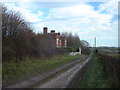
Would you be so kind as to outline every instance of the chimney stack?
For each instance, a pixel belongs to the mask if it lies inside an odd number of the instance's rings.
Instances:
[[[43,30],[43,34],[47,34],[47,32],[48,28],[46,27],[44,27]]]
[[[51,33],[55,33],[55,30],[51,30]]]
[[[58,33],[58,36],[60,36],[60,33]]]

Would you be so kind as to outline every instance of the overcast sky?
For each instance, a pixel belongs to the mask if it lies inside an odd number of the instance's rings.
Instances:
[[[35,1],[27,0],[27,2],[23,2],[26,0],[21,0],[21,2],[5,2],[5,3],[8,7],[10,9],[21,12],[21,13],[26,20],[31,23],[34,28],[34,30],[36,33],[41,32],[43,27],[48,27],[49,31],[52,29],[56,30],[56,32],[71,32],[74,34],[78,34],[81,40],[85,40],[89,42],[92,47],[94,43],[94,37],[97,37],[97,46],[118,46],[118,1],[114,0],[107,0],[107,2],[97,2],[94,0],[94,2],[89,0],[90,1],[84,2],[71,2],[63,2],[66,0],[64,0],[61,2],[50,2]]]

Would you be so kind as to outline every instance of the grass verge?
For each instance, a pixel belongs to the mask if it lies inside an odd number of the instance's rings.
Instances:
[[[98,57],[95,56],[97,55],[93,55],[91,61],[90,61],[86,70],[82,79],[80,83],[80,88],[109,88],[110,86],[108,83],[108,75],[105,71],[104,73],[103,67],[101,62],[98,58]]]
[[[45,72],[53,69],[68,63],[78,59],[79,58],[81,57],[79,55],[73,56],[65,55],[63,56],[56,56],[52,58],[41,60],[21,60],[19,63],[11,62],[3,64],[3,69],[2,67],[3,74],[2,79],[3,77],[3,85],[6,85],[12,82],[20,81],[21,80],[31,76],[36,75],[39,73]]]

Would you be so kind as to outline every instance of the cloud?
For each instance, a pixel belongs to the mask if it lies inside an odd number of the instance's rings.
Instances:
[[[118,15],[118,4],[119,0],[112,0],[108,2],[100,5],[99,8],[99,12],[105,12],[112,15]]]
[[[106,45],[104,44],[111,46],[117,46],[118,36],[117,37],[118,30],[117,26],[118,26],[117,18],[114,17],[117,15],[117,3],[112,0],[107,2],[101,4],[98,6],[98,10],[95,10],[95,9],[94,5],[87,4],[82,2],[82,3],[44,3],[46,2],[40,3],[31,3],[25,4],[27,3],[22,3],[14,4],[11,6],[11,4],[8,5],[9,7],[13,7],[16,11],[20,11],[29,22],[33,23],[34,29],[35,27],[35,32],[42,32],[42,28],[45,26],[47,26],[49,28],[49,33],[50,31],[50,30],[55,29],[57,33],[58,32],[71,32],[74,34],[76,34],[76,32],[82,41],[82,39],[86,40],[92,44],[90,45],[93,45],[94,39],[96,36],[99,41],[98,47],[100,45]],[[115,18],[114,20],[112,19]]]
[[[67,17],[68,19],[68,17],[72,18],[80,16],[78,17],[82,17],[87,14],[90,13],[91,15],[95,13],[93,12],[92,11],[93,7],[89,5],[82,4],[78,4],[80,5],[70,7],[56,8],[51,9],[49,12],[49,17],[56,17],[60,16],[66,18]]]
[[[98,0],[100,1],[96,0],[83,0],[85,1],[79,0],[18,0],[20,1],[16,0],[12,1],[14,0],[4,0],[6,1],[2,0],[0,1],[9,2],[108,2],[105,0]]]
[[[116,16],[117,14],[117,12],[109,11],[109,8],[108,6],[111,5],[111,1],[110,2],[102,4],[102,5],[102,7],[104,7],[103,5],[107,5],[108,5],[107,7],[105,6],[105,7],[106,12],[102,13],[101,13],[103,10],[102,11],[100,7],[98,11],[95,11],[93,6],[84,4],[81,4],[77,6],[68,7],[58,8],[54,8],[49,11],[48,17],[51,18],[50,22],[48,18],[48,22],[43,24],[51,28],[54,28],[59,31],[64,32],[64,31],[71,32],[75,34],[76,32],[80,37],[81,39],[85,39],[91,42],[91,39],[94,39],[94,37],[100,38],[98,39],[105,42],[113,42],[113,44],[113,45],[117,45],[117,43],[114,43],[116,40],[116,42],[118,41],[117,30],[118,32],[117,25],[117,20],[116,20],[113,22],[112,20],[115,14]],[[108,43],[109,46],[112,43]],[[61,19],[65,18],[64,19],[64,20]],[[115,5],[114,3],[113,5]],[[59,21],[56,21],[57,20]],[[113,40],[115,41],[112,41]]]
[[[6,6],[7,6],[9,10],[13,10],[19,12],[21,14],[22,14],[23,17],[26,21],[31,22],[37,22],[42,20],[39,18],[45,14],[41,11],[39,10],[33,12],[33,10],[31,9],[26,9],[28,8],[23,6],[25,6],[23,3],[23,5],[16,3],[7,3]],[[35,12],[37,13],[34,13]]]

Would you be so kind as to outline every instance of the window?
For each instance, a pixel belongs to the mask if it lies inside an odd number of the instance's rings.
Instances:
[[[57,37],[56,42],[57,46],[58,44],[59,39]]]

